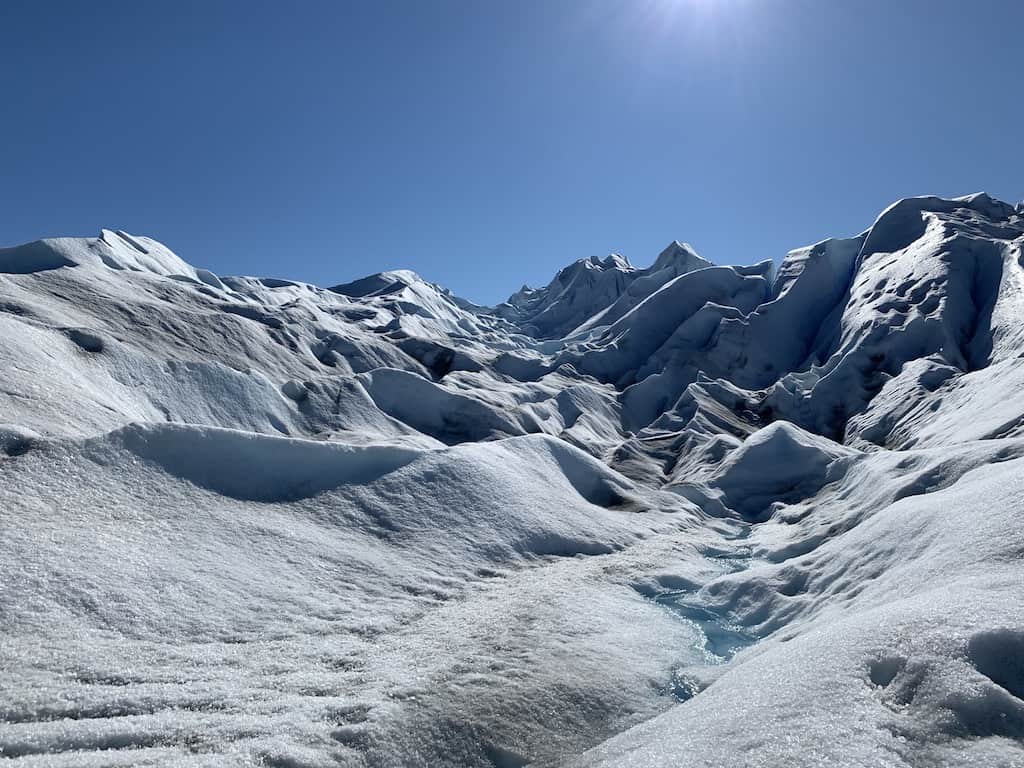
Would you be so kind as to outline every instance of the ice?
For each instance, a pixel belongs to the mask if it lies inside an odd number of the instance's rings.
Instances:
[[[807,433],[789,422],[775,422],[752,434],[723,460],[708,482],[721,492],[724,506],[746,517],[757,519],[763,517],[772,503],[813,496],[823,485],[836,479],[855,452],[824,438]]]
[[[685,755],[690,764],[788,764],[901,765],[923,760],[937,765],[1012,764],[1021,758],[1020,735],[1024,702],[1014,692],[1017,661],[991,662],[992,655],[1012,656],[1024,616],[1017,596],[1022,585],[1019,560],[1021,534],[1011,520],[1020,509],[1019,460],[981,467],[960,476],[963,466],[935,466],[936,455],[910,453],[903,460],[932,464],[931,482],[914,481],[911,494],[894,503],[879,502],[857,526],[847,522],[857,509],[833,512],[850,530],[829,535],[803,555],[771,556],[780,563],[731,576],[715,591],[722,602],[740,613],[740,622],[760,634],[773,630],[743,664],[737,664],[693,701],[615,739],[581,759],[580,765],[661,765],[673,756]],[[845,488],[814,499],[819,505],[835,504],[882,468],[871,464],[894,463],[888,456],[862,458],[864,466]],[[960,449],[964,452],[989,451],[989,457],[972,456],[969,463],[990,461],[1008,448],[1020,456],[1021,443]],[[779,522],[764,531],[765,539],[788,540],[801,525]],[[806,533],[817,538],[812,515],[803,519]],[[993,639],[999,650],[977,651]],[[875,474],[876,494],[884,487]]]
[[[64,255],[50,243],[45,241],[40,241],[18,247],[0,249],[0,273],[15,274],[29,274],[42,271],[72,266],[76,266],[76,262]]]
[[[523,430],[503,412],[476,398],[450,391],[414,374],[391,368],[378,368],[363,376],[360,380],[376,406],[382,411],[425,434],[447,443],[453,443],[522,434]]]
[[[693,525],[695,510],[666,497],[638,523],[629,509],[605,509],[590,502],[655,505],[651,497],[580,451],[551,438],[533,436],[424,454],[396,469],[411,452],[376,451],[179,426],[123,431],[78,443],[43,443],[4,469],[5,572],[5,657],[19,678],[4,677],[4,753],[26,755],[77,748],[103,762],[109,749],[178,744],[176,757],[250,755],[264,760],[311,751],[316,760],[456,764],[495,749],[514,750],[541,738],[574,750],[602,732],[600,723],[629,723],[628,711],[657,712],[666,702],[647,682],[660,677],[681,654],[665,638],[696,643],[694,631],[631,596],[629,549],[647,547],[645,537]],[[29,479],[33,477],[31,519],[9,524]],[[281,468],[316,474],[318,488],[297,488]],[[647,637],[634,637],[629,629],[639,622],[661,629]],[[624,573],[604,574],[602,558],[620,559]],[[625,692],[613,701],[603,697],[608,682]],[[49,637],[56,654],[39,647],[39,632]],[[627,662],[636,652],[651,660],[637,667]]]
[[[333,442],[302,440],[268,436],[250,432],[175,424],[151,425],[132,425],[116,431],[109,438],[123,445],[139,458],[153,462],[172,475],[231,498],[263,502],[300,499],[315,495],[343,484],[368,482],[394,471],[417,458],[420,451],[398,446],[375,445],[355,447]]]
[[[580,260],[560,271],[548,285],[540,289],[533,289],[526,286],[495,309],[496,313],[514,321],[521,331],[537,338],[587,337],[614,323],[668,282],[683,274],[712,266],[710,262],[700,258],[690,245],[672,241],[648,269],[636,269],[625,259],[617,254]]]
[[[576,260],[542,289],[523,288],[498,307],[480,307],[407,270],[391,270],[328,289],[284,279],[218,275],[193,267],[157,241],[113,229],[92,238],[56,238],[0,250],[0,753],[14,765],[477,766],[1014,766],[1024,763],[1024,528],[1024,373],[1024,210],[980,195],[899,200],[862,233],[792,250],[778,265],[716,266],[675,240],[646,268],[617,255]]]

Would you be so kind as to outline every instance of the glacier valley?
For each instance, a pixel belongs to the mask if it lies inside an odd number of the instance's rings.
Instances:
[[[486,768],[533,766],[1024,766],[1024,208],[977,194],[955,199],[910,198],[888,207],[861,235],[821,242],[751,266],[717,266],[675,241],[644,269],[617,255],[575,261],[543,288],[524,288],[496,307],[477,306],[408,271],[385,272],[329,288],[277,279],[220,276],[192,266],[155,240],[106,229],[97,238],[57,238],[0,250],[0,756],[14,766],[480,766]]]

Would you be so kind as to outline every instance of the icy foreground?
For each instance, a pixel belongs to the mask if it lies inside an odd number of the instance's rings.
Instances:
[[[191,267],[156,241],[106,230],[96,239],[56,239],[0,250],[0,752],[13,765],[492,766],[1024,766],[1024,215],[1024,210],[976,194],[955,200],[915,198],[890,206],[864,234],[792,251],[778,266],[718,267],[675,242],[644,270],[617,256],[575,262],[542,289],[523,288],[498,308],[477,307],[404,270],[327,289],[280,280],[222,277]]]

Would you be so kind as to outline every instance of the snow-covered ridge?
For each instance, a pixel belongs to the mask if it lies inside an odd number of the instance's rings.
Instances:
[[[492,311],[496,314],[512,320],[524,333],[541,338],[576,337],[599,325],[603,326],[614,322],[669,281],[680,275],[713,265],[697,255],[691,246],[674,241],[667,246],[649,268],[637,269],[619,254],[612,254],[602,259],[596,256],[579,260],[559,271],[548,285],[539,289],[524,287]]]
[[[326,288],[278,279],[215,276],[147,238],[105,229],[97,238],[57,238],[0,250],[0,665],[0,754],[24,765],[666,765],[1014,765],[1024,760],[1024,541],[1021,537],[1024,441],[1024,210],[979,194],[956,199],[914,198],[891,205],[864,233],[792,250],[778,265],[717,266],[675,240],[645,269],[617,255],[574,261],[542,289],[523,288],[497,307],[480,307],[404,269]]]

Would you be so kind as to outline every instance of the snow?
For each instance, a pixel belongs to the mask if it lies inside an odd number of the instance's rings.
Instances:
[[[742,623],[767,636],[693,701],[616,738],[583,757],[580,765],[660,765],[682,754],[690,765],[828,764],[845,765],[1016,765],[1020,760],[1024,704],[1021,700],[1018,652],[1022,634],[1020,547],[1024,543],[1017,523],[1022,489],[1019,458],[964,473],[935,463],[936,455],[911,454],[904,459],[932,466],[931,482],[950,485],[940,490],[915,481],[908,497],[870,509],[866,520],[817,544],[804,555],[795,555],[709,586],[722,605],[740,613]],[[765,556],[778,561],[779,553],[771,551],[803,526],[805,536],[819,536],[807,518],[801,523],[766,523]],[[885,477],[874,457],[866,457],[855,483]],[[816,504],[838,503],[844,494],[838,490],[815,499]],[[1019,457],[1021,444],[990,447],[987,460],[1008,447]],[[894,463],[890,456],[880,456],[879,464]],[[850,509],[841,522],[858,513]]]
[[[521,332],[540,338],[565,337],[586,337],[618,320],[668,282],[681,275],[713,265],[698,256],[691,246],[675,241],[667,246],[648,269],[637,269],[621,256],[612,254],[602,259],[596,256],[580,260],[560,271],[548,286],[537,290],[525,286],[494,311],[501,316],[514,320]]]
[[[778,265],[715,266],[675,240],[645,269],[617,255],[577,260],[541,289],[522,289],[496,308],[477,306],[404,269],[328,289],[281,279],[215,276],[147,238],[115,230],[0,249],[0,748],[12,765],[517,766],[530,765],[863,766],[1024,765],[1024,533],[1024,404],[1019,360],[1024,354],[1024,211],[979,194],[956,199],[916,198],[890,205],[863,234],[792,250]]]
[[[292,439],[232,430],[177,424],[144,425],[132,424],[103,438],[118,442],[139,458],[156,464],[173,476],[231,498],[256,501],[278,501],[310,497],[343,484],[364,484],[392,472],[417,458],[420,451],[399,446],[374,445],[357,447],[333,442]],[[233,462],[226,467],[218,458],[231,455]]]

